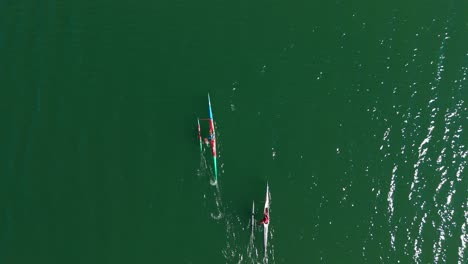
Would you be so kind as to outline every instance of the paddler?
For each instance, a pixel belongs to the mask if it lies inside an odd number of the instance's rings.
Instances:
[[[209,138],[204,138],[204,143],[207,145],[205,146],[209,146],[210,145],[210,141],[214,139],[214,134],[212,133],[210,133],[208,137]]]
[[[263,219],[260,222],[260,224],[269,224],[269,213],[268,208],[265,208],[264,215]]]

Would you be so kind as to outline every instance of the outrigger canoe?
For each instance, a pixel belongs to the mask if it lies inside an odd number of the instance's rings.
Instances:
[[[208,119],[204,118],[200,119],[200,118],[197,119],[198,131],[198,136],[200,144],[200,151],[203,151],[203,146],[201,133],[200,120],[208,120],[209,122],[209,140],[213,158],[214,172],[215,184],[217,181],[217,175],[218,177],[217,168],[217,164],[216,143],[216,137],[215,128],[212,110],[210,97],[208,93],[209,118]]]
[[[208,96],[209,112],[210,132],[210,144],[212,151],[214,167],[215,183],[217,182],[217,163],[216,144],[216,136],[214,122],[212,111],[211,103],[209,93]]]

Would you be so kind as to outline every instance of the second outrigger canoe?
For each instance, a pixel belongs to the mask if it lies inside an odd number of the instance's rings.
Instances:
[[[256,223],[255,222],[255,205],[253,200],[252,206],[251,221],[251,237],[253,238],[255,227]]]
[[[268,238],[268,230],[270,218],[270,206],[271,198],[268,185],[267,183],[266,194],[266,198],[264,208],[264,214],[267,215],[269,220],[268,223],[263,223],[264,229],[264,254],[265,258],[267,258],[267,254]]]

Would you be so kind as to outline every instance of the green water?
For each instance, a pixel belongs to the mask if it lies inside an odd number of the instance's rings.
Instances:
[[[467,161],[466,141],[468,52],[467,1],[392,1],[387,3],[336,1],[327,2],[281,1],[77,1],[73,2],[1,1],[0,10],[0,263],[419,263],[467,263],[468,187],[465,169]],[[211,185],[213,167],[210,153],[200,154],[195,119],[208,117],[207,92],[211,97],[218,141],[218,186]],[[270,186],[272,198],[269,243],[265,259],[262,227],[257,227],[251,239],[250,210],[255,200],[257,221],[261,219],[267,181]],[[207,136],[207,123],[202,123],[203,135]]]

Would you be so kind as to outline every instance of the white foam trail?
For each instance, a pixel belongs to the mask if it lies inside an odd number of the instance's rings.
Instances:
[[[467,200],[465,207],[464,218],[465,216],[465,222],[463,223],[461,227],[461,231],[460,240],[461,244],[458,249],[458,254],[459,258],[458,260],[458,264],[464,264],[466,259],[465,256],[466,250],[467,252],[468,235],[467,231],[468,221],[468,202]]]
[[[395,189],[395,184],[396,172],[398,168],[398,165],[394,165],[394,167],[392,171],[392,175],[390,185],[390,189],[388,193],[387,199],[388,203],[388,211],[391,219],[393,217],[394,209],[394,201],[393,197]]]
[[[462,130],[460,123],[457,130],[452,129],[459,123],[463,122],[463,117],[459,114],[463,112],[462,105],[462,99],[455,104],[454,109],[447,109],[444,119],[445,127],[443,137],[444,141],[450,141],[451,145],[448,152],[446,147],[442,150],[437,160],[439,167],[436,171],[441,171],[441,181],[438,186],[434,198],[435,206],[438,208],[437,213],[441,222],[437,228],[438,238],[433,245],[434,258],[433,263],[446,262],[447,249],[445,241],[449,238],[453,237],[454,228],[456,225],[453,220],[455,212],[454,206],[452,203],[452,199],[456,192],[458,185],[462,182],[461,177],[466,161],[466,155],[465,146],[459,142]],[[458,164],[455,173],[449,164]],[[464,77],[466,76],[466,68],[462,68]],[[462,191],[466,192],[466,187],[462,186]],[[463,243],[463,238],[461,247],[467,247]],[[436,197],[439,197],[440,202],[438,203]],[[459,90],[463,87],[460,83]],[[459,257],[460,255],[460,246],[459,248]]]
[[[216,220],[220,220],[224,216],[223,211],[223,205],[221,196],[221,192],[219,187],[216,183],[215,187],[214,200],[215,198],[216,211],[215,213],[211,213],[211,217]]]
[[[218,183],[215,179],[211,178],[210,181],[210,185],[218,187],[216,186],[218,186],[217,183]]]
[[[422,250],[422,245],[423,241],[422,236],[424,225],[426,222],[427,217],[427,213],[424,213],[424,215],[421,219],[418,230],[418,236],[414,241],[414,254],[413,259],[415,262],[416,263],[421,263],[420,254],[421,256]]]
[[[439,111],[439,107],[434,107],[438,100],[438,95],[436,90],[433,97],[428,101],[428,108],[432,108],[430,116],[431,116],[430,124],[428,128],[428,132],[424,140],[420,144],[418,150],[418,160],[414,166],[415,172],[413,176],[413,181],[410,188],[410,192],[408,197],[411,201],[416,186],[420,183],[419,176],[419,169],[420,165],[424,163],[426,154],[427,154],[428,146],[431,140],[433,131],[435,127],[435,120],[437,116]],[[444,55],[446,42],[448,38],[444,38],[439,49],[440,53],[438,60],[435,80],[433,85],[431,86],[431,90],[435,90],[438,88],[442,79],[442,73],[444,72],[445,54]],[[449,33],[445,33],[446,37]],[[444,29],[447,31],[447,28]]]
[[[206,159],[202,153],[200,156],[200,163],[199,167],[197,171],[197,175],[199,178],[205,175],[208,169],[208,168],[207,164]]]
[[[252,214],[251,218],[249,221],[249,226],[251,230],[251,234],[249,240],[249,242],[247,248],[247,255],[251,263],[257,263],[258,255],[258,251],[256,247],[255,246],[255,228],[256,224],[254,216],[255,212],[254,205],[253,203]]]
[[[398,168],[398,165],[394,165],[394,167],[392,171],[392,175],[390,185],[390,189],[388,193],[387,199],[388,203],[388,209],[389,215],[388,220],[389,224],[391,224],[393,220],[394,208],[394,200],[393,195],[394,197],[395,186],[396,172]],[[397,227],[390,229],[390,244],[393,250],[396,251],[395,240],[397,229]]]
[[[428,147],[424,146],[429,143],[432,137],[432,132],[435,126],[431,124],[428,129],[428,133],[426,137],[421,143],[418,148],[418,160],[414,166],[415,171],[413,177],[413,181],[411,184],[409,196],[408,195],[409,200],[412,200],[412,197],[414,189],[419,183],[420,182],[419,177],[419,168],[421,164],[425,162],[425,157],[427,153]],[[433,120],[430,122],[433,123]]]
[[[244,234],[245,228],[242,227],[241,221],[239,216],[235,216],[231,214],[227,214],[225,218],[226,230],[226,247],[222,251],[223,255],[228,263],[244,263],[247,261],[255,263],[256,259],[257,251],[252,239],[250,244],[247,245],[247,252],[246,257],[249,259],[244,260],[245,256],[244,256],[243,252],[245,248],[239,245],[239,234]],[[250,256],[254,256],[253,258]]]

